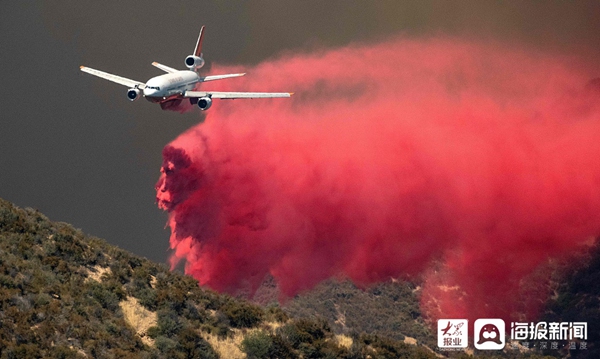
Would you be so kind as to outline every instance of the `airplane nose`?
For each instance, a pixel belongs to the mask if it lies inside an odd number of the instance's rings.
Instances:
[[[156,92],[156,90],[154,89],[146,88],[142,91],[144,92],[144,96],[153,96]]]

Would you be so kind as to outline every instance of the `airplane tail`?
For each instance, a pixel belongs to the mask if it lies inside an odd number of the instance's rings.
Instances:
[[[194,52],[194,56],[198,57],[202,57],[202,51],[201,53],[205,26],[203,25],[200,30],[199,36],[198,38]]]
[[[203,25],[200,30],[199,36],[193,54],[186,57],[185,62],[186,66],[191,70],[196,70],[200,68],[204,65],[205,61],[202,57],[202,45],[204,34],[204,30],[205,26]]]

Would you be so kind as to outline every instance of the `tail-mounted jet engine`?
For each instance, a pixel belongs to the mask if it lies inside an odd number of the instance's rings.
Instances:
[[[212,103],[212,99],[209,97],[200,97],[202,98],[198,98],[197,106],[201,109],[199,110],[205,111],[209,109],[211,107]]]
[[[189,55],[185,60],[185,65],[191,70],[195,70],[201,68],[205,63],[204,59],[200,56],[200,57],[192,55]]]
[[[127,90],[127,96],[130,101],[134,101],[139,98],[140,93],[141,93],[139,89],[135,88],[134,88]]]

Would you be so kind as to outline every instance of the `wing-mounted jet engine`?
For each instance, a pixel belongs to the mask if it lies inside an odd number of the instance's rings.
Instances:
[[[198,98],[198,100],[197,105],[199,109],[203,111],[207,110],[211,107],[212,103],[212,99],[210,97],[206,96],[204,97],[202,97]]]
[[[132,88],[127,91],[127,96],[130,101],[134,101],[138,99],[141,93],[141,91],[137,88]]]

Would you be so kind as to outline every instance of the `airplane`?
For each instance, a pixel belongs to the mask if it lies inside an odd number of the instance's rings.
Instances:
[[[129,87],[127,94],[129,101],[134,101],[143,96],[150,102],[161,104],[161,108],[166,109],[177,106],[185,99],[189,99],[190,103],[196,105],[201,110],[205,111],[211,107],[213,99],[240,99],[263,98],[289,98],[293,93],[284,92],[280,93],[254,92],[228,92],[206,91],[195,91],[194,89],[198,83],[244,76],[245,73],[226,74],[222,75],[200,76],[197,71],[206,63],[201,53],[205,26],[202,26],[199,35],[193,54],[185,57],[185,64],[188,70],[178,70],[155,62],[151,64],[167,73],[151,78],[145,83],[101,71],[80,65],[80,71]]]

